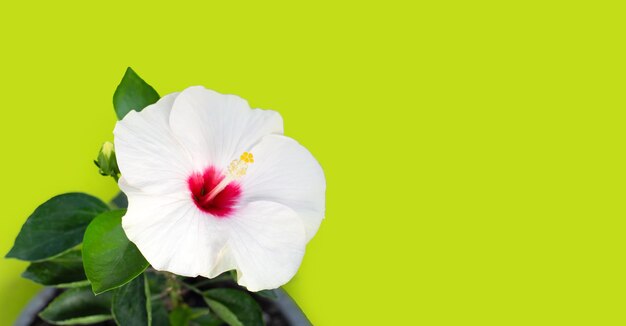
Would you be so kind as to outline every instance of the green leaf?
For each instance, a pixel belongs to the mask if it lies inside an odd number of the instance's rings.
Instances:
[[[152,312],[151,308],[150,291],[147,279],[144,272],[143,276],[138,277],[125,285],[117,289],[113,297],[112,312],[115,320],[119,325],[128,326],[144,326],[152,324],[151,317]]]
[[[258,304],[248,293],[238,290],[223,288],[218,288],[204,292],[204,299],[209,306],[223,321],[232,326],[252,326],[263,325],[261,309]]]
[[[30,261],[44,260],[58,255],[76,246],[82,242],[84,232],[90,222],[99,214],[109,209],[105,203],[95,197],[81,193],[69,193],[54,197],[37,208],[28,218],[17,237],[14,245],[6,257]]]
[[[60,325],[91,324],[113,319],[110,312],[111,300],[111,295],[107,294],[96,297],[88,287],[80,288],[71,289],[63,293],[52,301],[39,315],[44,320],[50,323]]]
[[[139,275],[148,267],[148,263],[134,244],[127,239],[121,224],[121,219],[127,210],[117,210],[104,213],[95,218],[86,230],[83,245],[83,261],[86,274],[91,283],[94,293],[98,294],[121,286],[129,282]]]
[[[188,326],[191,318],[191,310],[188,306],[184,305],[180,306],[179,306],[170,312],[169,317],[169,321],[171,326]]]
[[[167,278],[162,274],[158,273],[146,273],[147,278],[150,291],[153,296],[157,297],[162,295],[166,291],[168,286],[167,283]]]
[[[167,278],[162,274],[158,273],[147,273],[147,272],[143,274],[147,277],[148,284],[152,299],[152,326],[169,326],[169,319],[167,310],[165,306],[165,301],[163,298],[166,293],[168,286],[167,282]]]
[[[46,286],[65,287],[76,287],[88,285],[89,283],[85,274],[80,250],[72,250],[50,260],[31,263],[22,276],[33,281]]]
[[[213,311],[225,322],[229,325],[234,326],[243,326],[243,324],[238,318],[228,307],[217,301],[210,299],[205,298],[206,302]]]
[[[205,308],[192,308],[189,325],[192,326],[218,326],[222,325],[222,320],[213,315],[209,309]]]
[[[140,111],[145,108],[145,107],[158,101],[160,97],[154,88],[145,82],[142,78],[138,76],[132,68],[128,67],[122,80],[116,89],[113,98],[113,103],[118,119],[121,120],[130,110]]]
[[[165,303],[163,299],[154,299],[151,304],[152,308],[152,326],[170,326],[169,318],[167,310],[165,306]]]

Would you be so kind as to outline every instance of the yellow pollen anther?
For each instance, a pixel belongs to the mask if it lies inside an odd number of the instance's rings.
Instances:
[[[233,160],[230,164],[228,168],[228,176],[233,179],[238,179],[246,174],[247,169],[248,165],[254,162],[254,158],[252,154],[253,153],[245,152],[241,155],[239,160]]]
[[[254,162],[254,158],[252,154],[253,153],[245,152],[240,156],[240,160],[241,160],[247,163],[252,163]]]

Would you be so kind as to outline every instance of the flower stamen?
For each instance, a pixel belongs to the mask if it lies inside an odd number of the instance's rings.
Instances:
[[[238,160],[234,160],[229,164],[226,175],[209,193],[203,200],[204,203],[208,203],[232,182],[238,180],[245,175],[247,171],[248,165],[254,163],[254,158],[252,154],[248,152],[244,152]]]

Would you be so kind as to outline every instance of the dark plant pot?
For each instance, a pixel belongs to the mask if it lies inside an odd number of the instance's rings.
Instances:
[[[283,289],[278,289],[274,291],[277,295],[277,299],[268,299],[260,301],[264,314],[264,318],[267,325],[277,325],[310,326],[312,325],[292,298]],[[22,312],[14,325],[17,326],[35,326],[51,325],[39,319],[38,314],[61,292],[54,288],[46,288],[41,291],[30,301]],[[99,325],[116,325],[113,323],[100,323]]]

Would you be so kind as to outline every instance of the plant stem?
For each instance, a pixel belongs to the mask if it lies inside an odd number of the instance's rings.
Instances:
[[[190,290],[200,295],[203,295],[203,292],[201,290],[194,286],[188,284],[184,282],[180,282],[180,284],[184,287],[185,287]]]

